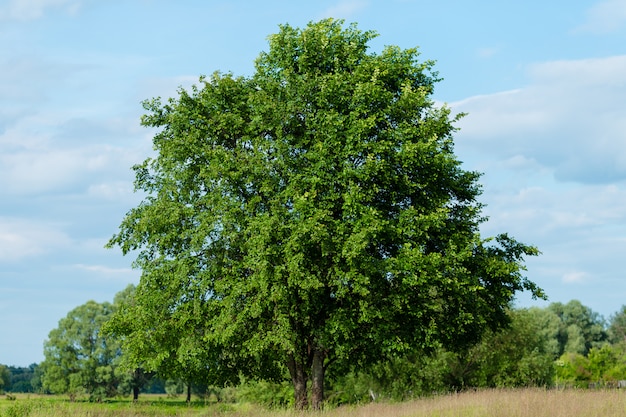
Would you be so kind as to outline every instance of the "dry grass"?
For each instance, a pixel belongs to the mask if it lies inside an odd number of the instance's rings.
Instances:
[[[32,398],[19,398],[7,406],[8,400],[0,400],[4,403],[0,408],[0,416],[5,417],[59,417],[63,416],[82,417],[140,417],[149,416],[153,417],[172,416],[189,417],[210,416],[243,417],[307,417],[311,416],[324,417],[600,417],[621,417],[626,415],[626,392],[615,390],[598,391],[590,390],[552,390],[526,389],[524,390],[494,390],[462,393],[401,403],[375,403],[358,406],[349,406],[318,412],[297,412],[290,410],[263,410],[250,405],[232,405],[220,404],[187,406],[180,402],[174,403],[162,401],[144,401],[136,405],[126,402],[103,404],[75,403]]]
[[[324,417],[372,417],[376,416],[387,417],[601,417],[614,417],[626,415],[626,392],[614,390],[610,391],[568,391],[527,389],[525,390],[495,390],[463,393],[397,404],[373,404],[349,410],[339,409],[326,413]]]

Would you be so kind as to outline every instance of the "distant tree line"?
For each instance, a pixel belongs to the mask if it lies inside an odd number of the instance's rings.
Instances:
[[[402,400],[437,393],[479,388],[540,386],[545,387],[619,387],[626,378],[626,305],[607,320],[578,301],[574,300],[567,303],[553,303],[544,308],[513,308],[508,311],[510,325],[505,329],[487,332],[478,344],[456,350],[440,348],[425,356],[418,348],[408,354],[383,357],[379,362],[371,364],[347,363],[330,374],[326,388],[328,401],[335,404],[354,403],[381,399]],[[0,390],[7,392],[29,392],[63,394],[73,399],[80,397],[96,401],[113,396],[136,395],[140,393],[166,393],[172,396],[184,395],[190,401],[192,394],[218,401],[254,401],[270,406],[293,405],[293,390],[286,372],[272,380],[246,377],[240,374],[232,374],[230,383],[210,379],[214,371],[184,373],[174,367],[154,372],[124,367],[124,353],[116,337],[103,331],[112,313],[124,302],[131,302],[135,288],[131,285],[116,295],[113,303],[98,303],[91,301],[72,310],[51,332],[45,344],[45,361],[28,367],[0,366]]]
[[[40,374],[38,371],[38,364],[34,363],[26,367],[18,367],[14,366],[0,365],[0,393],[5,392],[11,392],[32,393],[39,392],[40,388],[39,378]]]

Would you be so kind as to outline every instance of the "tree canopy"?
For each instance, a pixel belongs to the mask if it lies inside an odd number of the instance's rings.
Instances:
[[[521,243],[504,234],[486,240],[479,235],[481,216],[479,173],[464,170],[453,152],[454,117],[446,106],[436,106],[431,96],[438,78],[433,61],[420,61],[418,50],[388,46],[378,54],[367,50],[375,34],[330,18],[299,29],[284,24],[269,40],[269,51],[259,54],[252,77],[216,73],[163,103],[159,98],[145,102],[143,125],[158,129],[153,141],[156,155],[135,166],[136,188],[147,196],[127,214],[108,246],[120,246],[124,253],[138,251],[135,265],[143,271],[132,305],[120,312],[113,328],[126,335],[126,346],[151,369],[182,363],[186,368],[211,370],[217,376],[236,365],[261,374],[276,372],[278,363],[287,368],[295,389],[296,407],[307,407],[310,382],[312,407],[319,408],[324,398],[324,374],[329,365],[344,361],[367,363],[401,351],[466,346],[477,341],[486,329],[495,329],[507,323],[506,309],[518,291],[527,290],[542,297],[541,289],[523,276],[523,256],[539,254],[536,248]]]

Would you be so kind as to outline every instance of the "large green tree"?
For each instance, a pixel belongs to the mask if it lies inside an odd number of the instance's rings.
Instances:
[[[164,103],[157,99],[145,103],[144,125],[159,130],[153,139],[156,155],[136,167],[136,189],[147,195],[139,205],[129,211],[108,245],[119,245],[124,253],[138,251],[136,266],[143,270],[132,313],[119,323],[119,331],[126,333],[128,346],[145,356],[157,352],[150,362],[167,361],[173,351],[216,368],[231,359],[265,370],[272,361],[282,362],[288,370],[295,389],[296,408],[307,407],[310,382],[311,405],[318,409],[324,400],[324,373],[335,361],[373,361],[393,352],[468,344],[477,341],[486,328],[497,328],[507,322],[506,308],[518,290],[542,292],[522,275],[524,255],[536,255],[538,251],[503,234],[492,240],[481,239],[478,229],[481,221],[479,173],[463,170],[453,151],[454,118],[447,106],[437,107],[431,97],[438,78],[431,61],[419,61],[417,50],[388,46],[378,54],[367,50],[375,34],[335,20],[324,20],[300,29],[285,25],[269,39],[269,50],[260,54],[250,78],[217,73]]]

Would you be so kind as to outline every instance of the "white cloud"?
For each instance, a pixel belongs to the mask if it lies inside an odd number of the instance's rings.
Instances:
[[[524,88],[490,95],[472,97],[450,105],[455,110],[469,113],[459,124],[461,130],[458,136],[457,146],[490,155],[500,161],[517,156],[534,161],[554,171],[554,175],[560,180],[584,183],[605,183],[626,178],[626,114],[623,110],[623,104],[626,100],[626,55],[595,59],[546,62],[529,67],[530,84]]]
[[[71,265],[71,268],[80,276],[82,276],[94,283],[106,283],[117,282],[126,286],[129,283],[138,283],[140,271],[127,267],[116,267],[100,264],[86,264],[79,263]]]
[[[0,155],[0,187],[5,195],[31,195],[48,192],[66,191],[77,187],[84,188],[89,188],[88,183],[99,177],[106,177],[107,170],[113,172],[119,165],[120,159],[125,160],[122,150],[101,146],[70,149],[49,149],[33,151],[19,151]],[[130,164],[124,166],[127,173]]]
[[[0,218],[0,261],[7,262],[19,261],[23,259],[37,256],[68,245],[70,241],[69,237],[56,226],[43,223],[16,218],[5,218]]]
[[[135,270],[128,268],[115,268],[102,265],[93,265],[79,264],[75,264],[74,268],[81,270],[102,274],[113,275],[135,273]]]
[[[48,9],[61,9],[70,14],[76,14],[82,5],[82,0],[10,0],[5,6],[0,8],[0,20],[34,20],[42,17]]]
[[[115,181],[110,183],[105,183],[91,184],[88,188],[87,192],[88,196],[97,199],[115,201],[120,201],[132,199],[137,199],[136,195],[134,192],[134,187],[132,182]]]
[[[624,73],[626,66],[626,55],[618,55],[601,58],[594,58],[575,60],[559,60],[535,64],[530,66],[529,71],[532,79],[536,82],[543,84],[557,83],[561,87],[568,85],[572,88],[581,85],[584,87],[622,87],[626,86],[626,77]]]
[[[112,118],[105,120],[75,118],[67,120],[67,115],[58,112],[50,111],[43,114],[19,118],[11,127],[0,133],[0,196],[32,195],[51,192],[84,192],[104,198],[112,198],[126,194],[132,180],[132,174],[130,167],[144,159],[150,144],[145,131],[140,131],[135,120],[120,119]]]
[[[499,52],[500,48],[496,47],[482,47],[477,50],[476,53],[479,58],[490,58],[497,54]]]
[[[588,274],[582,271],[570,271],[563,274],[562,278],[562,282],[569,284],[581,283],[585,282],[588,276]]]
[[[494,170],[486,173],[485,180],[487,184],[483,200],[488,204],[484,213],[491,217],[485,228],[489,235],[503,231],[508,231],[524,240],[529,239],[540,239],[547,244],[559,244],[572,240],[591,239],[622,234],[626,226],[626,186],[594,184],[572,187],[559,186],[544,175],[528,179],[533,184],[524,186],[512,180],[497,183],[492,178],[495,174],[502,175],[502,170]],[[619,245],[614,242],[610,245]]]
[[[364,9],[368,6],[368,2],[363,0],[342,0],[337,4],[331,7],[324,11],[323,15],[324,17],[343,18],[349,18],[360,11]]]
[[[482,182],[486,187],[481,201],[487,204],[483,214],[489,216],[489,221],[481,227],[481,234],[488,237],[505,231],[523,243],[534,245],[543,253],[539,256],[526,259],[527,276],[546,290],[552,301],[579,299],[581,288],[589,288],[590,293],[584,295],[588,303],[594,298],[593,292],[601,288],[610,294],[610,288],[623,278],[618,266],[626,250],[626,184],[565,184],[556,182],[548,173],[542,173],[528,177],[525,171],[517,175],[502,169],[487,169]],[[514,180],[509,181],[498,178],[504,175]],[[619,305],[617,300],[612,302]]]
[[[545,174],[545,168],[540,165],[534,158],[529,158],[522,155],[515,155],[511,157],[504,160],[499,163],[499,167],[506,170],[525,171],[536,173],[543,170]]]
[[[601,34],[614,32],[622,28],[626,22],[626,0],[607,0],[597,3],[588,10],[586,14],[586,21],[574,30],[574,32],[587,32]]]

